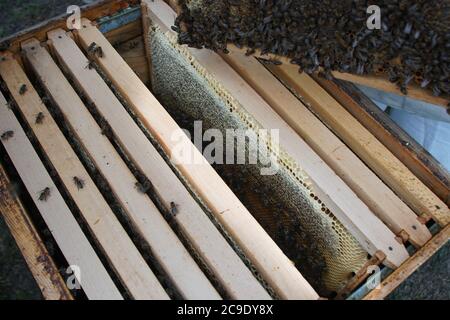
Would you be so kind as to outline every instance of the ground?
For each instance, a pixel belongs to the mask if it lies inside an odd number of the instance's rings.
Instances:
[[[20,253],[5,224],[0,214],[0,299],[40,299],[41,295]],[[391,295],[390,299],[450,299],[450,243],[443,248],[436,255],[397,290]],[[50,18],[64,13],[69,5],[78,5],[92,1],[84,0],[0,0],[0,38],[16,32],[22,29]]]
[[[66,13],[66,8],[70,5],[80,5],[92,1],[74,0],[0,0],[0,38],[1,38],[25,28],[55,16]]]

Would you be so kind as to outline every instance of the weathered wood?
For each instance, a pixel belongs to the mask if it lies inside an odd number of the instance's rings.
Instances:
[[[138,37],[141,37],[143,32],[141,19],[132,22],[106,33],[105,36],[115,48],[129,41]]]
[[[345,145],[318,119],[285,87],[262,65],[253,57],[246,57],[244,53],[231,52],[222,56],[270,105],[318,154],[353,190],[383,222],[387,224],[397,235],[403,230],[408,233],[410,241],[418,246],[422,246],[431,238],[431,234],[426,227],[417,220],[417,215],[408,207]]]
[[[376,266],[380,266],[385,258],[385,254],[379,252],[372,256],[367,262],[355,275],[346,285],[344,288],[339,291],[337,295],[337,299],[344,299],[348,297],[360,284],[370,276],[371,272],[369,272],[370,268]]]
[[[210,76],[217,80],[242,106],[245,110],[251,114],[264,129],[273,129],[278,130],[280,139],[280,147],[287,152],[298,165],[307,173],[309,180],[313,185],[313,193],[317,195],[356,239],[357,239],[364,249],[373,254],[379,250],[385,253],[387,257],[385,263],[396,269],[409,255],[404,246],[395,240],[395,235],[385,226],[353,192],[300,137],[232,68],[221,59],[219,55],[211,51],[190,49],[192,55],[200,65],[208,71]],[[149,2],[151,17],[164,32],[171,32],[170,27],[173,23],[170,13],[174,14],[170,7],[162,1]],[[164,10],[167,14],[161,14]],[[158,12],[157,16],[152,12]]]
[[[314,77],[315,80],[366,128],[415,174],[418,178],[444,201],[448,205],[450,205],[450,177],[448,171],[430,154],[391,119],[355,86],[351,83],[339,80],[330,81],[319,77]]]
[[[246,209],[185,135],[181,142],[187,146],[196,154],[196,158],[204,160],[202,164],[184,164],[179,162],[177,167],[188,180],[196,191],[233,238],[255,265],[258,270],[282,298],[317,299],[318,295],[284,254]],[[179,132],[180,128],[167,112],[133,72],[111,45],[89,21],[84,20],[84,32],[80,32],[78,36],[85,49],[94,41],[102,47],[105,54],[103,58],[96,60],[151,133],[156,138],[170,158],[173,148],[180,141],[174,141],[170,138],[174,132]]]
[[[178,211],[174,218],[188,237],[190,242],[231,297],[237,299],[270,299],[269,295],[251,273],[208,218],[195,200],[166,163],[120,103],[109,94],[111,103],[107,104],[97,103],[98,110],[111,126],[117,139],[121,142],[122,147],[136,164],[142,173],[151,181],[154,190],[162,200],[169,211],[171,207],[171,203],[175,203]],[[69,99],[75,99],[72,89],[46,50],[35,40],[24,45],[27,57],[50,96],[60,104]],[[109,95],[99,90],[96,95]],[[84,111],[86,118],[88,112]],[[92,93],[90,97],[94,97]]]
[[[81,279],[75,274],[88,298],[93,299],[122,299],[122,297],[78,224],[41,161],[17,119],[7,105],[5,98],[0,93],[0,132],[13,131],[13,136],[8,139],[1,140],[8,154],[20,176],[32,199],[50,230],[58,245],[69,264],[80,268],[81,274]],[[0,61],[0,74],[3,78],[8,67]],[[20,90],[15,85],[10,90]],[[43,195],[44,190],[48,190],[47,196]]]
[[[3,167],[0,164],[0,213],[3,217],[35,280],[42,293],[43,298],[47,300],[74,300],[65,283],[34,226],[20,200],[13,192],[10,182]]]
[[[96,163],[97,167],[107,179],[116,196],[120,201],[136,229],[150,245],[153,254],[185,299],[220,299],[219,295],[185,248],[162,215],[147,195],[136,188],[136,180],[125,164],[109,142],[102,137],[101,132],[85,108],[81,111],[82,102],[75,97],[74,92],[67,89],[65,92],[74,96],[70,99],[72,103],[70,110],[67,106],[69,102],[66,96],[58,96],[58,104],[64,111],[82,142]],[[63,66],[72,76],[76,84],[96,107],[104,114],[115,114],[124,108],[94,68],[90,70],[87,66],[89,62],[73,40],[61,29],[51,31],[48,35],[52,48]],[[139,143],[135,138],[135,131],[128,127],[126,120],[130,116],[126,116],[119,125],[128,136],[129,143]],[[137,148],[141,149],[145,147],[137,144]],[[81,132],[80,126],[85,126]],[[99,45],[104,46],[99,42],[95,42]]]
[[[288,87],[308,102],[311,109],[325,123],[378,175],[394,192],[419,215],[427,215],[432,217],[442,226],[446,226],[450,221],[450,211],[446,204],[441,200],[427,187],[397,158],[374,136],[317,83],[308,75],[304,73],[300,74],[295,66],[285,64],[280,66],[267,66],[271,71]]]
[[[97,241],[125,287],[134,299],[156,299],[167,298],[167,295],[155,276],[117,219],[67,141],[36,92],[32,89],[27,77],[15,60],[9,60],[8,65],[9,74],[4,75],[4,80],[9,86],[17,88],[23,82],[29,87],[27,95],[21,95],[14,90],[12,92],[19,110],[39,141],[43,150],[57,172],[66,189],[79,209],[93,236]],[[56,70],[51,68],[49,55],[43,56],[43,49],[37,40],[31,40],[22,46],[32,67],[40,73],[45,73],[49,76],[43,81],[44,87],[54,87],[53,83],[56,79]],[[42,115],[41,123],[36,123],[36,118],[38,114]],[[78,179],[76,183],[73,179]]]
[[[364,300],[380,300],[385,298],[399,286],[403,282],[417,270],[437,252],[441,248],[446,244],[447,244],[450,238],[450,224],[443,229],[423,247],[411,257],[399,268],[382,281],[379,288],[372,290],[369,294],[364,297]],[[449,263],[445,261],[442,263]]]
[[[19,32],[8,37],[0,40],[0,47],[5,48],[2,50],[7,50],[15,54],[20,52],[20,43],[31,38],[36,38],[40,41],[46,41],[48,31],[57,28],[66,28],[67,24],[67,19],[70,15],[65,13],[64,14],[42,22],[29,28],[24,29]],[[100,0],[84,6],[80,7],[81,11],[83,17],[93,20],[114,14],[120,10],[127,8],[131,5],[136,5],[139,0]]]

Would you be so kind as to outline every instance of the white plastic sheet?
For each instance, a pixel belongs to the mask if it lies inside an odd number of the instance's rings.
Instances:
[[[444,108],[397,95],[383,92],[375,89],[362,86],[358,86],[364,94],[370,98],[383,110],[387,111],[391,118],[413,138],[419,143],[439,161],[446,169],[450,171],[450,117]]]

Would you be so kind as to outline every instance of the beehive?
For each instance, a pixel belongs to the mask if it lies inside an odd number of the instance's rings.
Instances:
[[[172,29],[176,14],[162,1],[144,1],[141,8],[136,2],[117,0],[97,4],[85,10],[81,29],[66,33],[65,17],[12,38],[1,53],[0,69],[2,100],[0,121],[2,160],[0,209],[20,246],[46,298],[152,298],[315,299],[365,295],[369,298],[384,297],[420,264],[448,240],[448,174],[408,137],[402,134],[355,90],[334,81],[317,80],[306,75],[294,76],[290,65],[279,66],[234,52],[221,57],[215,53],[179,45]],[[175,145],[170,136],[182,127],[192,132],[194,119],[203,121],[204,129],[245,129],[255,133],[260,129],[281,129],[279,149],[266,139],[263,150],[281,166],[274,176],[260,176],[261,165],[192,165],[171,161]],[[83,276],[82,289],[69,292],[57,268],[64,270],[70,264],[82,264]],[[368,293],[364,282],[372,266],[380,266],[383,277],[392,272],[379,289]],[[10,178],[18,187],[19,193],[12,193]],[[360,125],[355,116],[370,124],[367,129]],[[182,144],[193,147],[192,141],[184,136]],[[350,129],[359,132],[358,136],[345,134]],[[345,125],[333,122],[339,115]],[[324,106],[332,106],[336,112],[331,113]],[[368,141],[373,150],[364,147]]]

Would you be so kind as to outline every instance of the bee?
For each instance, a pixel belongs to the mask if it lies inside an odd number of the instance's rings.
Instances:
[[[129,44],[128,48],[129,47],[128,49],[131,50],[136,49],[134,48],[138,47],[139,43],[135,41],[133,41]]]
[[[1,139],[5,141],[7,141],[14,136],[14,131],[10,130],[5,132],[1,135]]]
[[[81,179],[75,176],[74,178],[73,176],[73,181],[76,186],[78,189],[79,190],[83,189],[85,184],[84,180]]]
[[[92,55],[94,53],[97,46],[98,45],[94,42],[93,42],[88,46],[87,51],[88,55]]]
[[[46,187],[46,188],[41,191],[40,191],[38,200],[41,201],[46,202],[50,196],[51,195],[51,191],[49,187]]]
[[[170,211],[171,215],[175,217],[178,213],[178,206],[175,202],[171,202],[170,205]]]
[[[46,116],[42,113],[44,112],[40,112],[36,115],[35,124],[42,124],[45,117]]]
[[[254,54],[256,51],[255,49],[248,49],[245,54],[246,56],[250,56]]]
[[[111,127],[107,121],[103,118],[101,118],[99,122],[99,123],[101,130],[101,134],[109,138],[112,138],[113,136],[113,131]]]
[[[102,58],[104,57],[104,53],[102,47],[98,46],[95,51],[95,54],[98,56],[96,57]]]
[[[87,51],[88,55],[91,56],[96,56],[100,58],[101,58],[104,56],[103,49],[94,42],[93,42],[88,46]]]
[[[152,186],[151,182],[147,179],[144,179],[146,180],[142,183],[138,182],[135,183],[135,187],[139,192],[144,194],[148,193],[148,192],[152,187]]]
[[[43,96],[42,98],[42,102],[45,104],[50,103],[50,99],[46,96]]]
[[[94,61],[88,61],[88,63],[85,68],[86,69],[92,70],[94,67]]]
[[[7,107],[9,110],[13,110],[13,109],[15,105],[16,104],[12,101],[8,101],[10,102],[7,102]]]
[[[19,89],[19,94],[21,95],[23,95],[27,92],[28,88],[27,90],[27,86],[26,84],[22,84]]]

